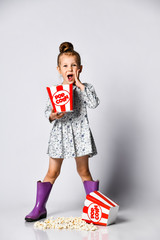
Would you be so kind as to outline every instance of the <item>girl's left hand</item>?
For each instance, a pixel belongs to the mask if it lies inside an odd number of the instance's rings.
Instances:
[[[74,75],[75,73],[75,85],[82,90],[84,90],[84,86],[79,79],[79,73],[80,69],[76,70],[78,71],[75,71]]]

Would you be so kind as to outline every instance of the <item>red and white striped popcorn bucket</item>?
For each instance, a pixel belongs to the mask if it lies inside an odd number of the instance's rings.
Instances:
[[[118,213],[119,207],[119,205],[104,195],[99,191],[94,191],[87,195],[86,198],[83,209],[82,218],[84,220],[89,223],[106,226],[115,222]]]
[[[64,85],[59,85],[50,87],[46,87],[47,90],[53,107],[55,113],[56,112],[69,112],[73,111],[73,84],[62,84]]]

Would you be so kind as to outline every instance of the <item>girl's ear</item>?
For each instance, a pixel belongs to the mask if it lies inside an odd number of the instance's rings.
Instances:
[[[57,66],[57,69],[60,74],[61,74],[61,71],[59,66]]]
[[[80,68],[79,73],[83,72],[82,71],[83,66],[81,64],[80,66],[79,70]]]

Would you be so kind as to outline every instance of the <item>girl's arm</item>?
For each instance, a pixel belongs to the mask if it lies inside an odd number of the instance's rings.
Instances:
[[[55,119],[59,119],[62,118],[65,114],[65,112],[60,113],[56,112],[56,114],[54,111],[51,103],[50,98],[48,98],[45,109],[45,115],[50,122],[51,124]]]
[[[96,94],[95,90],[93,86],[94,85],[92,85],[88,83],[83,83],[84,87],[85,85],[83,92],[81,89],[82,95],[83,97],[86,105],[90,108],[95,108],[99,105],[100,101]]]
[[[83,83],[83,85],[79,79],[80,68],[79,70],[78,68],[78,70],[74,72],[75,76],[75,85],[82,90],[81,91],[81,92],[84,99],[85,104],[90,108],[96,108],[99,104],[100,103],[99,99],[96,94],[94,87],[91,84],[87,83]]]

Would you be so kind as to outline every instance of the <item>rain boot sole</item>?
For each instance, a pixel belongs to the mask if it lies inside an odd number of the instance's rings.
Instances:
[[[39,218],[34,219],[25,217],[27,218],[24,219],[28,222],[32,222],[37,221],[43,218],[46,218],[47,214],[46,213],[42,214]]]

